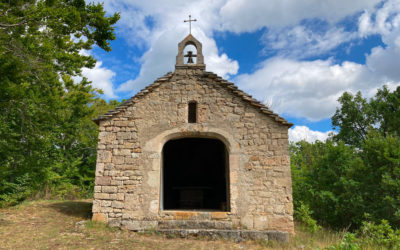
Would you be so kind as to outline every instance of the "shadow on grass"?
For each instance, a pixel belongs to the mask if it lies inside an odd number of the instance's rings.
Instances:
[[[63,202],[59,202],[47,205],[51,208],[54,209],[59,212],[70,216],[79,217],[85,219],[89,219],[93,216],[91,211],[92,207],[92,202],[78,201],[65,201]]]
[[[0,216],[0,226],[7,226],[12,224],[12,221],[4,219],[3,220]]]

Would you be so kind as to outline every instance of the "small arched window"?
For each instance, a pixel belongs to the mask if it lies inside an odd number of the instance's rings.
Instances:
[[[190,103],[189,101],[188,110],[188,122],[191,123],[196,123],[197,121],[197,102],[193,101],[191,101]]]

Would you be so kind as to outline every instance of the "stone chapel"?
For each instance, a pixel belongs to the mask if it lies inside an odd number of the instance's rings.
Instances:
[[[117,108],[95,119],[99,127],[99,136],[93,207],[93,219],[106,222],[110,225],[135,230],[191,229],[240,231],[274,232],[286,236],[294,232],[292,195],[288,135],[288,129],[293,125],[239,89],[232,83],[206,70],[202,50],[202,44],[190,34],[178,44],[178,53],[174,72],[170,72],[158,79]],[[184,55],[184,48],[190,44],[197,50]]]

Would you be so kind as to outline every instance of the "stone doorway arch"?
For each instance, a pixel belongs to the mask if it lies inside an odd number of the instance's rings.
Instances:
[[[241,163],[240,157],[243,153],[238,142],[234,138],[234,137],[222,129],[207,127],[199,127],[195,125],[184,126],[165,131],[159,134],[146,142],[145,146],[143,148],[143,152],[152,156],[152,168],[159,178],[159,199],[158,203],[159,207],[159,212],[162,216],[164,214],[163,201],[163,180],[162,169],[163,163],[162,150],[167,141],[185,138],[203,138],[216,139],[220,141],[225,145],[226,153],[226,160],[228,164],[227,168],[228,172],[228,180],[227,195],[228,199],[227,208],[233,215],[237,213],[238,186],[237,179],[238,173]]]

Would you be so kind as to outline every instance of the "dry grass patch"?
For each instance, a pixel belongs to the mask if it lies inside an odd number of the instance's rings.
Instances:
[[[0,248],[11,249],[285,249],[308,249],[323,248],[340,241],[342,234],[323,230],[313,235],[299,230],[289,243],[254,241],[247,241],[238,243],[228,240],[215,240],[196,238],[183,239],[179,238],[168,238],[163,235],[159,235],[151,231],[144,233],[136,233],[109,227],[103,223],[91,221],[91,200],[73,201],[41,201],[25,202],[17,206],[5,209],[0,209]]]

